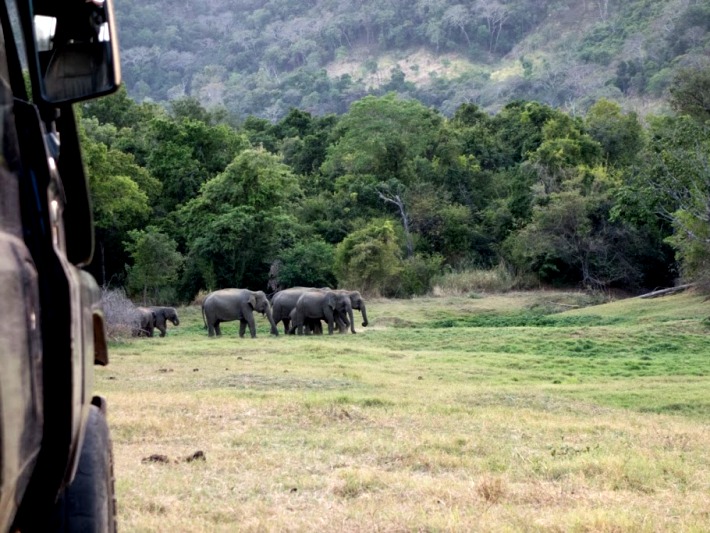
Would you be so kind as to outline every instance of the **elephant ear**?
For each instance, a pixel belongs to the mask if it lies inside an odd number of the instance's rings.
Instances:
[[[249,297],[248,302],[252,309],[255,309],[256,307],[256,298],[254,294],[251,294]]]
[[[337,299],[335,294],[333,293],[328,293],[327,298],[327,304],[331,309],[335,310],[337,305]]]

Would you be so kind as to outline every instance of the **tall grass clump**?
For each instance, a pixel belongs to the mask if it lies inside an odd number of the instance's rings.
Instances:
[[[540,282],[533,276],[513,273],[503,263],[491,269],[471,268],[445,273],[435,278],[432,283],[432,293],[440,296],[447,295],[460,295],[475,292],[506,292],[514,290],[520,290],[538,288]]]
[[[134,328],[136,320],[136,307],[123,290],[102,288],[101,297],[101,304],[103,309],[107,332],[108,337],[113,339],[130,337]]]

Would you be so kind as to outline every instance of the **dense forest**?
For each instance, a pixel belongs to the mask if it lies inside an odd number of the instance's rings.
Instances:
[[[276,123],[296,107],[317,116],[346,113],[351,104],[368,95],[383,96],[392,91],[438,110],[450,118],[463,103],[473,103],[486,112],[497,112],[513,100],[533,100],[582,116],[600,98],[619,103],[624,111],[635,111],[640,115],[660,112],[674,75],[682,68],[707,68],[709,64],[710,6],[706,0],[476,0],[360,0],[208,0],[200,2],[184,0],[121,0],[116,6],[126,87],[133,100],[162,103],[193,96],[207,109],[222,108],[239,122],[253,115]]]
[[[710,69],[681,69],[670,83],[668,113],[641,117],[604,98],[595,102],[582,117],[534,100],[512,100],[493,114],[472,103],[461,104],[449,117],[418,100],[393,93],[360,97],[344,113],[317,115],[294,107],[278,122],[251,115],[237,125],[222,108],[208,109],[191,96],[173,100],[167,110],[154,102],[136,102],[124,91],[77,107],[93,198],[98,241],[92,271],[103,285],[125,287],[133,297],[156,303],[190,301],[201,291],[233,286],[271,291],[292,285],[341,286],[397,298],[426,293],[441,275],[485,267],[513,273],[521,282],[602,290],[638,291],[673,284],[678,277],[706,282],[710,274]]]

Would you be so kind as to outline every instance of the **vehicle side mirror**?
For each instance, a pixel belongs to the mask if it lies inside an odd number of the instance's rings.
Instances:
[[[53,104],[72,103],[111,93],[117,89],[121,80],[119,53],[112,0],[76,0],[64,4],[62,8],[44,13],[35,11],[33,15],[33,33],[40,92],[39,96],[43,101]]]

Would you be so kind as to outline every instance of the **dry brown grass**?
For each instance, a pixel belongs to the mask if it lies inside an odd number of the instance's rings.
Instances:
[[[411,324],[434,317],[442,305],[468,306],[468,311],[528,308],[541,301],[566,301],[558,294],[499,295],[481,299],[373,301],[367,306],[373,326],[355,336],[269,338],[262,322],[257,339],[237,339],[232,328],[221,339],[207,339],[196,307],[179,311],[182,323],[164,338],[133,340],[113,347],[110,366],[98,369],[97,387],[109,402],[109,418],[114,440],[121,531],[142,532],[324,531],[365,532],[425,531],[698,532],[710,530],[710,429],[706,418],[699,420],[619,408],[561,394],[560,386],[530,378],[523,382],[500,379],[503,367],[481,365],[481,361],[496,362],[498,356],[471,350],[461,354],[433,336],[431,347],[408,344],[414,329],[394,326],[396,320]],[[622,389],[634,394],[634,380],[579,384],[578,388]],[[467,331],[472,346],[492,331]],[[167,462],[143,461],[153,455],[166,456]],[[206,460],[186,461],[199,450]]]

